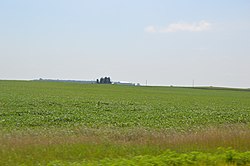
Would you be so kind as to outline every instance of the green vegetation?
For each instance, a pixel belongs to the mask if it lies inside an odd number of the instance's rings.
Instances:
[[[87,85],[68,83],[27,82],[5,81],[0,81],[0,104],[1,108],[0,113],[1,118],[0,127],[5,130],[17,130],[34,128],[69,127],[82,127],[82,126],[94,128],[105,127],[128,127],[132,128],[139,127],[154,129],[163,129],[186,130],[214,125],[242,123],[250,123],[250,93],[248,92],[205,90],[201,90],[182,88],[150,87],[132,87],[108,85]]]
[[[173,151],[166,151],[162,154],[157,156],[152,156],[148,155],[142,156],[138,156],[127,159],[122,158],[114,159],[110,159],[106,158],[99,161],[84,161],[80,163],[73,163],[57,161],[53,161],[48,164],[51,165],[86,165],[108,165],[106,166],[113,165],[138,165],[143,166],[147,165],[151,166],[160,165],[168,165],[172,166],[177,165],[228,165],[247,165],[250,161],[250,152],[240,153],[233,150],[223,150],[219,149],[219,150],[212,154],[210,153],[194,152],[188,153],[177,153]]]
[[[250,146],[250,91],[246,90],[211,88],[187,88],[165,87],[142,87],[111,85],[67,83],[24,81],[0,81],[0,165],[14,165],[19,164],[36,165],[40,164],[61,165],[109,165],[113,163],[117,165],[141,165],[147,164],[192,165],[209,165],[240,164],[245,165],[250,164],[249,150]],[[216,150],[218,147],[232,147],[233,149]],[[232,153],[233,157],[229,160],[227,156]]]
[[[147,155],[143,155],[144,153],[142,151],[142,155],[125,157],[119,157],[118,155],[124,153],[123,148],[121,151],[116,147],[95,147],[93,151],[91,146],[86,146],[78,145],[69,149],[68,145],[60,148],[56,147],[51,147],[57,155],[60,155],[60,160],[53,160],[53,153],[46,154],[44,148],[38,148],[32,149],[33,154],[30,154],[30,149],[22,152],[25,154],[13,154],[13,151],[10,155],[11,159],[10,161],[9,158],[1,158],[0,165],[5,162],[9,165],[15,165],[16,161],[21,164],[33,165],[37,165],[64,166],[71,165],[78,166],[87,165],[91,166],[104,165],[140,165],[142,166],[147,165],[151,166],[158,165],[219,165],[249,165],[250,161],[250,152],[239,152],[229,148],[227,149],[218,148],[217,150],[212,153],[206,152],[197,152],[195,151],[187,153],[182,153],[169,150],[164,150],[161,154]],[[114,151],[118,153],[116,157],[110,156],[103,158],[84,159],[87,153],[93,153],[97,155],[103,156],[103,153],[114,153]],[[73,154],[77,156],[72,159]],[[59,150],[62,150],[59,154]],[[99,153],[96,151],[98,149]],[[74,148],[74,151],[71,150]],[[129,149],[131,151],[133,150]]]

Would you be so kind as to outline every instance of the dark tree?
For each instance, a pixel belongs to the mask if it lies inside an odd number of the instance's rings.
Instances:
[[[108,84],[108,78],[106,76],[104,79],[104,84]]]
[[[104,79],[102,78],[100,78],[100,84],[104,84]]]
[[[110,84],[111,84],[111,81],[109,76],[107,79],[107,83]]]
[[[97,84],[99,82],[101,84],[111,84],[111,80],[110,77],[105,77],[103,78],[104,77],[100,78],[100,82],[97,78]]]
[[[97,78],[96,83],[99,84],[99,79],[98,80]]]

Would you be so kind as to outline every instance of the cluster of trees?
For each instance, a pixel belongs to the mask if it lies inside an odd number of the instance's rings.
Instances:
[[[98,84],[111,84],[112,83],[110,77],[105,77],[103,78],[103,77],[99,79],[101,80],[97,79],[96,82]]]

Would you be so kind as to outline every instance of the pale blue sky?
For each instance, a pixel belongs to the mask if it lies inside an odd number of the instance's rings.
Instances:
[[[196,85],[239,87],[250,87],[250,0],[244,0],[203,0],[122,0],[35,0],[7,0],[0,2],[0,79],[30,79],[41,78],[92,80],[104,76],[109,76],[114,80],[137,82],[144,84],[147,79],[150,85],[180,85],[191,86],[194,79]]]

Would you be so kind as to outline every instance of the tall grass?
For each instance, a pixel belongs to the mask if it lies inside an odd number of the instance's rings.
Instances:
[[[244,125],[231,125],[229,126],[218,127],[204,129],[201,131],[186,132],[182,133],[171,131],[153,131],[142,129],[137,129],[121,130],[102,128],[103,129],[80,128],[69,131],[65,130],[47,131],[37,131],[9,133],[2,133],[0,140],[0,165],[20,163],[24,163],[33,165],[37,162],[46,164],[52,161],[57,160],[71,162],[80,162],[84,160],[100,160],[106,158],[114,159],[115,158],[130,158],[130,157],[142,155],[142,156],[149,155],[153,156],[160,155],[169,148],[180,153],[196,151],[208,153],[215,152],[218,147],[231,147],[240,151],[248,151],[250,148],[250,131],[248,126]]]

